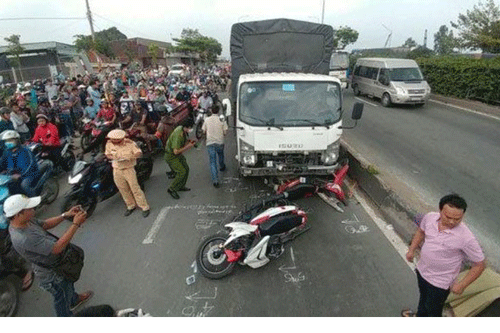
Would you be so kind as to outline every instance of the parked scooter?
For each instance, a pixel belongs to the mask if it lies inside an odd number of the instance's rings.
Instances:
[[[196,253],[196,262],[201,274],[209,279],[219,279],[228,275],[232,272],[236,263],[256,268],[262,267],[272,259],[278,258],[284,251],[284,244],[308,230],[306,213],[289,200],[301,198],[314,193],[315,187],[309,184],[301,184],[301,186],[295,186],[291,191],[273,196],[254,205],[238,216],[234,218],[232,222],[225,225],[230,231],[229,233],[212,235],[203,240]]]
[[[87,217],[92,215],[96,207],[98,202],[103,201],[115,195],[118,191],[113,179],[113,172],[111,164],[103,154],[98,154],[89,162],[81,160],[77,161],[68,178],[68,183],[73,186],[65,195],[61,208],[61,212],[67,211],[72,207],[80,204],[87,213]],[[137,174],[139,184],[142,188],[144,184],[151,174],[153,167],[153,159],[149,156],[143,156],[138,159],[135,167]]]
[[[56,154],[59,156],[53,156],[50,151],[55,148],[44,146],[39,143],[31,143],[27,145],[27,148],[31,150],[37,159],[38,161],[43,160],[49,160],[53,162],[55,168],[66,172],[72,169],[76,159],[73,150],[73,145],[70,137],[63,137],[61,140],[61,149],[59,154]]]
[[[81,139],[81,147],[84,152],[91,146],[95,147],[95,150],[103,149],[103,145],[105,140],[105,135],[102,133],[112,128],[101,120],[94,120],[86,123],[84,127]]]

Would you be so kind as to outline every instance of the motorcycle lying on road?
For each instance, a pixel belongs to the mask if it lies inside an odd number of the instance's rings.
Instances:
[[[221,233],[210,236],[203,240],[196,253],[196,262],[201,275],[211,279],[220,279],[230,274],[233,270],[236,263],[256,268],[262,267],[272,259],[278,258],[284,251],[284,244],[292,240],[309,229],[306,213],[290,201],[314,194],[316,188],[310,184],[301,184],[286,192],[272,196],[255,204],[233,219],[231,223],[224,225],[229,229],[229,233]]]
[[[87,213],[87,217],[92,215],[96,207],[98,202],[103,201],[115,195],[118,191],[113,179],[113,172],[111,164],[103,154],[98,154],[89,162],[82,160],[77,161],[68,178],[68,183],[73,186],[65,195],[61,208],[61,212],[67,211],[72,207],[80,204]],[[153,167],[153,159],[148,155],[144,155],[138,159],[135,167],[139,184],[142,187],[151,174]]]

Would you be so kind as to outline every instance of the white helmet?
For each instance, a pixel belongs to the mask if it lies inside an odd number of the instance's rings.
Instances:
[[[0,140],[4,140],[3,141],[7,140],[16,139],[20,139],[20,136],[18,132],[14,130],[4,130],[0,135]]]

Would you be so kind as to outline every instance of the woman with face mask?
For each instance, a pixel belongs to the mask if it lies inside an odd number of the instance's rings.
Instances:
[[[6,172],[10,174],[13,181],[14,182],[19,185],[21,191],[28,196],[36,196],[40,188],[41,184],[38,184],[40,179],[40,173],[36,159],[31,151],[20,144],[20,134],[12,130],[4,131],[0,139],[4,142],[5,150],[0,160],[0,172]]]

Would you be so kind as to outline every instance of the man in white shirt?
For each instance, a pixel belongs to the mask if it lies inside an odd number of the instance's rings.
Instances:
[[[53,97],[57,96],[58,92],[58,88],[55,84],[54,86],[51,79],[49,79],[46,84],[45,89],[47,93],[48,99],[52,106],[52,103]]]
[[[212,98],[208,95],[207,91],[203,91],[203,93],[201,97],[199,99],[199,107],[204,110],[207,110],[212,107],[213,103],[213,102]]]
[[[219,118],[219,108],[217,104],[212,107],[212,115],[206,119],[202,127],[203,131],[206,135],[206,144],[209,157],[212,180],[214,187],[218,188],[219,184],[217,162],[219,163],[220,171],[225,171],[226,167],[224,160],[224,136],[226,135],[228,128],[227,123]]]

